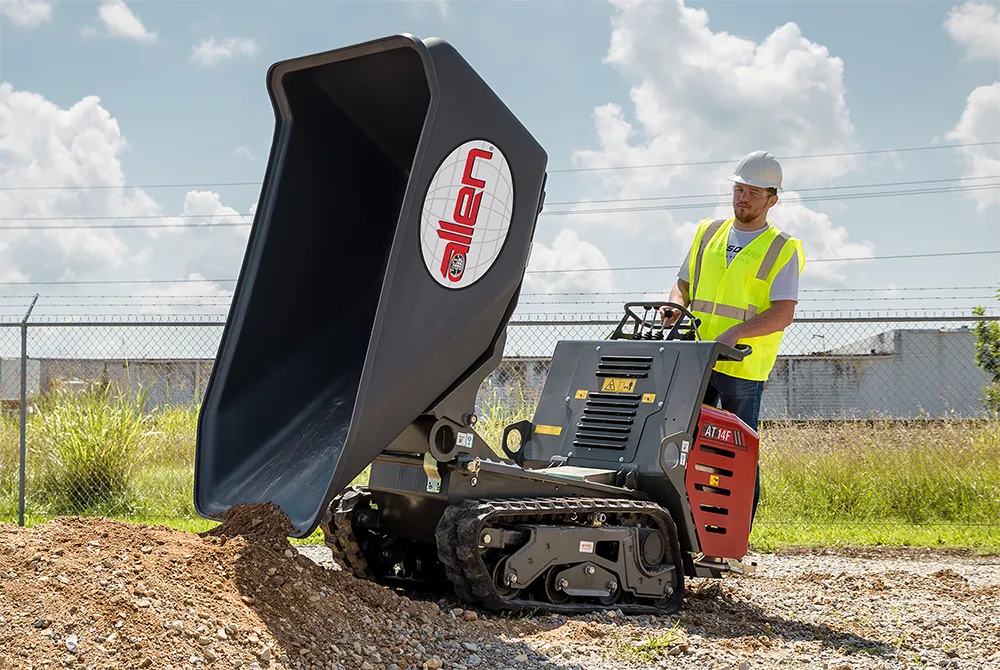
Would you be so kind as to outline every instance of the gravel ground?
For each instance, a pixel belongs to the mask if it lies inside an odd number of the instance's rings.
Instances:
[[[0,523],[0,670],[163,668],[167,670],[523,670],[630,670],[636,668],[697,668],[706,670],[924,668],[1000,668],[1000,557],[976,558],[937,552],[850,552],[757,556],[758,575],[689,582],[685,608],[678,617],[622,616],[616,612],[570,618],[551,616],[519,617],[468,610],[454,603],[414,600],[331,568],[330,553],[325,547],[291,547],[284,534],[288,519],[273,507],[234,508],[228,521],[205,535],[101,519],[60,519],[28,529]]]
[[[894,549],[799,552],[750,556],[759,563],[757,575],[717,580],[689,580],[687,604],[679,617],[626,617],[598,615],[569,619],[552,615],[520,620],[530,627],[519,631],[517,641],[531,649],[526,663],[511,663],[502,646],[485,647],[489,668],[549,667],[582,670],[610,670],[614,668],[701,668],[713,670],[755,670],[763,668],[814,668],[826,670],[857,670],[883,668],[1000,668],[1000,557],[975,557],[956,552]],[[298,547],[303,554],[323,565],[332,564],[326,547]]]

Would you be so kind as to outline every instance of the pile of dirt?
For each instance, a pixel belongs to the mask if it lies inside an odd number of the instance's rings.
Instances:
[[[497,636],[516,637],[517,623],[458,610],[443,611],[433,602],[414,601],[344,572],[321,566],[296,552],[285,536],[289,521],[276,507],[265,505],[231,509],[223,523],[202,535],[166,528],[87,518],[62,518],[26,530],[10,524],[0,525],[0,669],[72,668],[324,668],[374,670],[493,667],[491,659],[513,663],[532,651],[518,642],[500,643]]]

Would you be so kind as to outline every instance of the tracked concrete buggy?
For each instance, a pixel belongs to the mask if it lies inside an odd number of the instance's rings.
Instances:
[[[481,384],[502,360],[508,323],[517,304],[546,182],[546,152],[454,48],[443,41],[402,35],[277,63],[268,72],[267,87],[277,119],[272,148],[238,283],[198,422],[194,500],[198,513],[213,520],[233,505],[274,502],[290,517],[297,538],[321,528],[337,560],[359,577],[423,593],[445,587],[465,603],[497,610],[673,612],[682,604],[685,576],[715,577],[745,569],[758,444],[756,434],[732,414],[701,404],[715,361],[741,360],[750,350],[698,339],[694,316],[678,304],[681,318],[666,332],[652,315],[662,303],[628,303],[617,329],[605,340],[558,342],[533,418],[504,427],[502,444],[488,446],[477,430],[476,400]],[[349,486],[370,465],[368,486]]]

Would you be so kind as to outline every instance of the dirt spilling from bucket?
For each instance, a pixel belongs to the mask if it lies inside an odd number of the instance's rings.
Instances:
[[[299,554],[287,540],[288,518],[271,504],[232,508],[221,525],[202,535],[165,528],[98,519],[62,518],[26,530],[7,523],[0,526],[0,669],[70,668],[346,668],[362,670],[403,670],[407,668],[474,667],[483,663],[482,645],[507,645],[500,655],[512,659],[529,650],[518,642],[499,643],[497,636],[516,637],[519,623],[457,610],[441,611],[436,603],[410,599],[341,571],[323,567]]]

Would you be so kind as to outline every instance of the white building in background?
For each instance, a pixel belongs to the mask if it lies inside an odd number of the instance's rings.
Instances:
[[[990,378],[975,362],[975,335],[969,328],[954,329],[895,329],[839,347],[808,354],[779,356],[766,385],[762,401],[761,420],[771,420],[979,417],[985,412],[980,400]],[[483,386],[499,396],[507,395],[515,402],[522,392],[528,396],[538,396],[548,368],[548,358],[525,356],[507,359]]]

